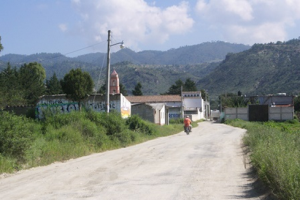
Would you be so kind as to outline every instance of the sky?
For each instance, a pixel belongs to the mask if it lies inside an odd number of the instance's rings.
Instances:
[[[252,45],[256,43],[265,43],[281,41],[286,41],[300,37],[300,0],[192,0],[188,1],[174,0],[57,0],[0,0],[0,30],[1,42],[4,48],[0,53],[0,56],[7,54],[17,54],[28,55],[38,53],[60,53],[69,57],[98,52],[107,53],[108,29],[112,32],[112,44],[124,41],[125,46],[136,52],[147,50],[158,50],[163,51],[188,45],[195,45],[205,42],[222,41],[231,43]],[[111,51],[119,51],[118,45],[111,47]]]

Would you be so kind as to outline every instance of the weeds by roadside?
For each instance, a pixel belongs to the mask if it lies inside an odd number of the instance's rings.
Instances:
[[[108,115],[105,113],[98,113],[90,111],[84,111],[80,112],[72,112],[68,114],[57,114],[45,113],[44,121],[40,121],[18,116],[4,112],[0,112],[0,173],[10,173],[18,170],[32,167],[46,165],[58,161],[62,161],[82,156],[113,149],[120,148],[139,143],[158,137],[171,135],[182,131],[182,124],[173,124],[166,126],[159,126],[141,119],[137,116],[133,116],[126,120],[121,118],[119,113],[111,113]]]
[[[245,145],[249,146],[251,153],[250,157],[253,165],[256,169],[261,180],[263,180],[271,189],[275,195],[281,199],[299,199],[300,195],[300,124],[298,121],[292,120],[284,122],[273,122],[273,121],[261,123],[262,122],[248,122],[240,120],[231,120],[226,122],[227,124],[242,128],[247,129],[247,133],[243,139]]]

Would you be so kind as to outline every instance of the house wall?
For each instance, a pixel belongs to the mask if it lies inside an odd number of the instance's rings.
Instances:
[[[121,93],[120,98],[120,111],[119,111],[121,114],[122,118],[127,118],[131,116],[131,104]]]
[[[193,94],[189,96],[187,91],[183,95],[183,99],[182,99],[184,111],[184,116],[188,115],[193,118],[191,119],[194,121],[200,120],[205,118],[205,114],[206,108],[204,105],[204,101],[201,96],[199,91],[199,95],[198,95],[194,93]]]
[[[273,104],[278,105],[293,105],[293,97],[291,96],[259,96],[258,99],[260,105],[267,105],[272,106]]]
[[[179,107],[168,107],[168,113],[169,119],[176,119],[181,118],[181,108]]]
[[[36,108],[36,118],[40,118],[39,119],[43,118],[43,110],[50,108],[50,109],[63,113],[68,113],[72,111],[76,111],[79,110],[78,102],[70,101],[72,100],[67,99],[65,95],[50,95],[48,96],[43,96],[38,102]],[[118,95],[110,95],[110,110],[115,110],[120,113],[121,113],[122,117],[126,118],[126,117],[130,116],[131,112],[130,108],[131,106],[130,102],[121,94],[116,94]],[[84,101],[82,101],[82,105],[87,108],[93,110],[97,112],[105,112],[106,110],[106,96],[100,95],[91,95]],[[123,110],[123,115],[122,113]]]
[[[154,118],[154,112],[152,107],[148,105],[144,104],[135,104],[137,105],[132,105],[131,108],[131,114],[134,115],[136,114],[140,116],[142,119],[147,120],[153,123],[155,123]]]
[[[165,115],[166,109],[165,108],[165,104],[162,108],[162,109],[159,110],[160,115],[159,118],[159,123],[160,125],[164,125],[166,122]]]

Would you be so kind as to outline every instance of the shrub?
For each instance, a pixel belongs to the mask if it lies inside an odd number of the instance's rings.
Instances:
[[[115,113],[113,112],[108,114],[106,113],[99,113],[100,117],[97,117],[97,123],[105,128],[107,132],[105,133],[108,135],[112,135],[116,133],[120,133],[121,132],[126,128],[125,125],[124,118],[123,120],[119,113]]]
[[[0,115],[1,120],[0,121],[0,153],[7,156],[11,156],[18,159],[19,161],[23,161],[24,159],[25,152],[30,146],[40,132],[41,128],[39,124],[34,123],[34,121],[23,116],[17,116],[13,114],[9,114],[8,112],[1,112]]]
[[[184,119],[180,118],[176,118],[178,119],[170,119],[169,122],[171,124],[183,124]]]
[[[144,121],[137,115],[134,115],[130,117],[126,120],[126,124],[130,130],[141,132],[149,135],[152,135],[154,132],[153,128]]]
[[[7,172],[12,172],[16,170],[17,169],[18,169],[17,161],[16,159],[8,158],[10,157],[5,157],[0,154],[0,173]]]

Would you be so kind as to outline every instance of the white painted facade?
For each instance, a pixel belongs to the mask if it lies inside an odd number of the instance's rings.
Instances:
[[[199,91],[191,91],[189,92],[182,92],[182,105],[184,112],[184,116],[190,116],[193,121],[195,121],[206,118],[205,117],[206,109],[205,102],[202,98],[201,96],[201,92]]]

